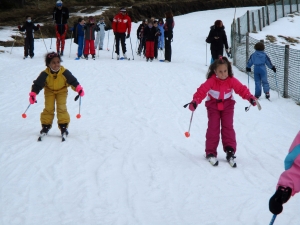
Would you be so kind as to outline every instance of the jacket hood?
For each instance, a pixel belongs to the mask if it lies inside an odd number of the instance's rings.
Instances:
[[[215,27],[215,25],[213,25],[209,28],[212,30],[216,29],[225,30],[225,26],[223,25],[222,27],[218,28]]]

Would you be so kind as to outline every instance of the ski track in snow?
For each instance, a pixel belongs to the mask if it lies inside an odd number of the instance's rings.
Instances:
[[[262,111],[258,111],[256,107],[251,107],[247,113],[244,109],[250,104],[235,94],[236,100],[234,122],[238,146],[236,156],[237,168],[231,168],[227,162],[220,141],[218,149],[219,166],[213,168],[203,156],[205,149],[205,137],[207,126],[207,114],[204,104],[199,105],[194,115],[189,138],[184,137],[184,132],[188,130],[191,112],[181,106],[191,101],[193,95],[200,84],[204,82],[207,70],[206,61],[210,61],[210,56],[205,57],[206,48],[205,39],[209,31],[209,27],[215,20],[216,13],[223,20],[229,38],[234,8],[199,12],[175,17],[175,21],[172,63],[147,62],[142,58],[135,55],[133,60],[130,43],[127,39],[127,54],[131,61],[111,59],[111,51],[100,51],[95,60],[73,60],[76,56],[77,46],[72,42],[70,58],[70,40],[66,41],[62,65],[71,71],[83,86],[85,93],[81,105],[81,119],[75,119],[79,109],[79,101],[75,102],[76,93],[69,88],[67,107],[71,118],[67,142],[62,142],[55,117],[52,128],[42,142],[36,142],[41,128],[39,118],[44,106],[43,91],[37,96],[38,103],[29,107],[26,120],[20,117],[28,105],[28,96],[32,82],[45,67],[44,62],[45,46],[43,40],[35,40],[35,58],[23,60],[23,47],[17,47],[9,54],[11,48],[4,48],[8,53],[0,54],[0,96],[2,100],[0,107],[1,124],[0,139],[0,224],[45,225],[62,224],[69,225],[80,224],[131,225],[170,224],[174,225],[191,224],[218,225],[268,224],[272,216],[268,209],[269,198],[273,195],[278,178],[283,170],[283,162],[292,141],[299,128],[299,118],[300,108],[291,99],[278,98],[276,91],[271,91],[271,102],[261,98]],[[284,207],[284,212],[277,217],[276,224],[298,224],[299,218],[298,210],[299,198],[295,195]],[[242,83],[247,84],[247,76],[234,67],[234,74]],[[242,15],[252,8],[237,8],[237,17]],[[199,18],[202,20],[196,33],[194,21]],[[132,50],[136,49],[136,37],[132,34]],[[109,49],[113,49],[112,32],[110,32]],[[255,84],[251,78],[250,89],[253,94]],[[139,24],[133,23],[132,32],[135,33]],[[44,39],[49,51],[50,39]],[[158,59],[163,59],[160,51]]]

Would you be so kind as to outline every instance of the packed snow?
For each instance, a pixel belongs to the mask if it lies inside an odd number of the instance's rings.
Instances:
[[[189,139],[183,135],[188,130],[191,112],[182,106],[190,101],[198,86],[204,82],[210,58],[209,47],[205,42],[210,27],[217,18],[224,22],[228,38],[235,8],[197,12],[175,17],[174,40],[172,44],[172,63],[162,63],[158,61],[148,62],[136,55],[136,31],[139,23],[132,23],[132,38],[126,40],[128,61],[112,59],[113,37],[112,31],[106,32],[105,50],[97,52],[97,60],[75,60],[77,45],[67,40],[62,65],[71,71],[86,91],[81,103],[81,119],[76,119],[80,104],[73,98],[78,94],[70,89],[67,104],[71,119],[67,141],[62,143],[55,118],[52,128],[42,142],[36,142],[41,129],[40,116],[44,106],[43,90],[37,97],[37,103],[28,107],[26,120],[21,117],[29,104],[28,100],[32,82],[45,67],[44,56],[46,52],[55,50],[55,39],[41,39],[35,40],[35,58],[23,60],[23,47],[1,47],[0,62],[0,115],[1,119],[0,144],[0,225],[51,225],[55,224],[74,225],[125,225],[185,225],[189,224],[208,225],[268,225],[273,215],[268,210],[268,201],[274,193],[279,176],[284,170],[283,161],[293,140],[299,129],[300,107],[292,100],[279,97],[275,91],[271,91],[271,101],[261,98],[262,111],[253,106],[245,113],[248,102],[235,95],[236,100],[234,122],[238,145],[236,155],[237,168],[231,168],[227,162],[220,142],[218,150],[219,166],[213,167],[204,158],[205,135],[207,127],[207,114],[204,104],[199,105],[194,115]],[[298,225],[300,218],[299,213],[300,197],[296,194],[284,206],[284,211],[277,217],[275,224]],[[279,21],[261,31],[261,35],[271,34],[286,24]],[[234,67],[234,75],[247,86],[247,75]],[[246,11],[260,7],[237,8],[236,17],[242,16]],[[0,30],[0,39],[9,39],[7,33]],[[254,82],[250,79],[250,90],[254,94]],[[159,59],[163,59],[163,53],[159,51]]]

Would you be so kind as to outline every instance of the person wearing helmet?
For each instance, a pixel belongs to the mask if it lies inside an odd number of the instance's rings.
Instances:
[[[53,19],[55,24],[56,38],[57,38],[56,45],[57,53],[61,55],[62,56],[63,55],[65,42],[66,35],[68,28],[67,24],[69,17],[69,11],[67,7],[63,7],[63,2],[60,0],[59,0],[56,2],[56,6],[54,7],[53,14]]]

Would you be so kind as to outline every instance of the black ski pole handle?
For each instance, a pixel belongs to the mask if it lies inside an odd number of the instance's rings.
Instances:
[[[82,92],[82,90],[80,90],[78,94],[75,98],[74,101],[77,101],[80,96],[80,95]]]

